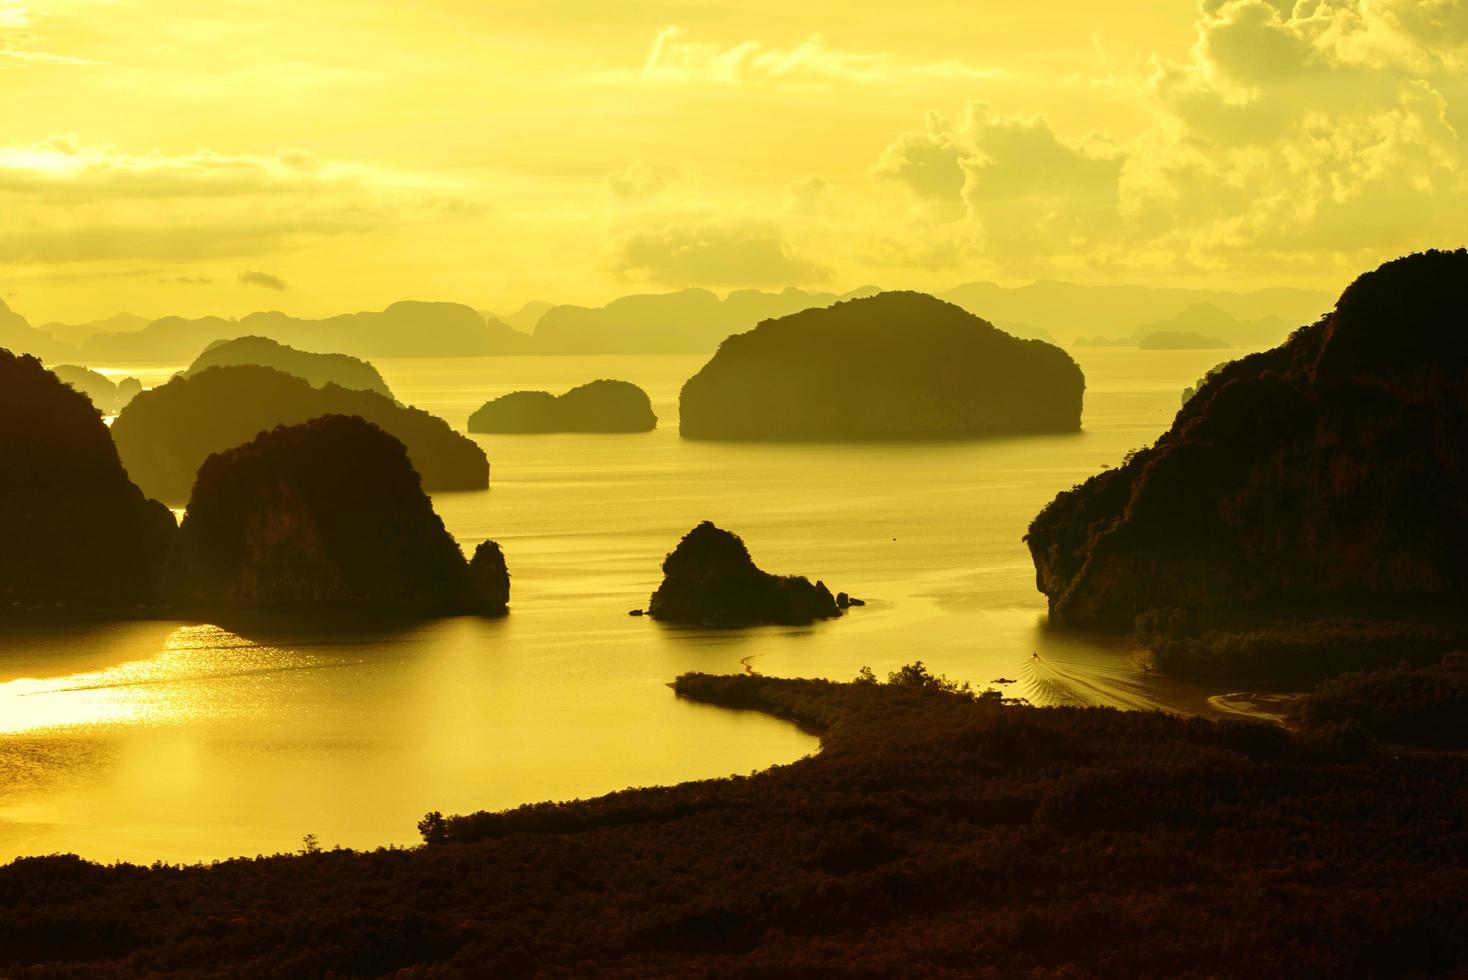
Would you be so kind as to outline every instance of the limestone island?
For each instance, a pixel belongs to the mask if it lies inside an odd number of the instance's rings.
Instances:
[[[247,365],[268,367],[303,379],[318,388],[330,384],[352,390],[372,391],[394,400],[393,394],[377,369],[370,362],[344,354],[316,353],[300,350],[265,337],[245,336],[229,340],[216,341],[195,359],[184,374],[191,376],[213,367]]]
[[[440,419],[416,408],[400,406],[377,392],[348,390],[331,383],[316,389],[309,382],[264,366],[213,367],[193,376],[180,376],[139,396],[118,417],[111,430],[128,473],[149,494],[169,502],[187,500],[199,467],[209,455],[243,444],[265,430],[278,426],[297,424],[327,414],[360,416],[403,442],[426,491],[476,490],[488,487],[489,464],[481,447]]]
[[[710,361],[683,386],[680,399],[680,432],[688,438],[738,440],[825,440],[980,437],[1079,430],[1085,377],[1070,355],[1047,342],[1015,338],[957,306],[918,292],[886,292],[764,321],[750,331],[727,338]]]
[[[106,427],[88,396],[61,381],[35,358],[0,349],[0,543],[0,607],[64,606],[70,609],[125,610],[156,602],[160,573],[177,527],[167,507],[147,498],[128,478]]]
[[[179,607],[227,610],[302,610],[353,608],[437,614],[503,613],[509,598],[509,580],[502,551],[492,540],[481,543],[468,563],[430,504],[403,443],[376,425],[356,417],[329,415],[301,424],[273,428],[243,445],[210,456],[202,466],[179,531],[178,553],[169,576],[169,595]]]
[[[1392,658],[1410,645],[1358,620],[1391,618],[1417,639],[1448,649],[1461,642],[1468,601],[1468,441],[1468,250],[1427,252],[1392,261],[1354,281],[1329,314],[1272,350],[1230,362],[1212,370],[1156,443],[1060,495],[1035,518],[1026,537],[1055,624],[1201,638],[1179,646],[1160,642],[1176,664],[1210,672],[1208,661],[1238,655],[1262,672],[1287,646],[1312,648],[1338,670],[1354,667],[1346,643]],[[1261,632],[1262,624],[1345,616],[1359,621],[1336,640],[1317,624],[1290,638]],[[1212,634],[1225,625],[1249,634],[1231,641]]]
[[[1199,333],[1190,331],[1158,331],[1142,337],[1136,345],[1142,350],[1201,350],[1226,348],[1230,346],[1226,341]]]
[[[800,576],[778,576],[757,568],[741,538],[705,520],[688,533],[663,563],[664,579],[651,598],[648,614],[657,619],[672,623],[718,627],[736,627],[763,624],[804,624],[841,615],[835,598],[823,583]]]
[[[143,389],[137,378],[129,377],[116,384],[101,373],[82,366],[62,363],[49,368],[57,378],[87,396],[98,411],[105,415],[116,415]]]
[[[519,391],[510,393],[488,402],[470,416],[467,430],[479,433],[538,433],[571,432],[604,433],[652,431],[658,423],[648,396],[640,387],[625,381],[602,379],[576,387],[559,396],[543,391]]]

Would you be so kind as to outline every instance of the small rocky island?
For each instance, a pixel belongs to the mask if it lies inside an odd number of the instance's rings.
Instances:
[[[405,445],[427,491],[482,490],[488,486],[489,464],[482,449],[472,440],[452,429],[445,421],[418,409],[402,406],[375,392],[350,390],[331,384],[317,389],[301,378],[262,366],[213,367],[193,376],[180,376],[139,396],[119,415],[111,430],[128,473],[146,492],[168,502],[187,500],[199,467],[209,455],[238,446],[273,426],[297,424],[326,414],[356,415],[381,427]]]
[[[503,613],[509,598],[509,580],[502,551],[492,540],[481,543],[468,563],[432,507],[401,441],[362,418],[330,415],[301,424],[277,427],[236,448],[209,456],[202,467],[179,532],[177,555],[169,579],[169,595],[180,607],[229,610],[352,608],[434,614]]]
[[[683,437],[728,440],[961,438],[1078,431],[1085,380],[1076,362],[1061,349],[1043,341],[1017,339],[955,305],[917,292],[886,292],[761,322],[754,330],[727,338],[712,359],[681,389],[680,430]]]
[[[600,433],[652,431],[658,423],[649,398],[643,389],[629,382],[603,379],[576,387],[559,396],[543,391],[519,391],[510,393],[488,402],[470,416],[467,430],[479,433],[532,433],[577,432]]]
[[[762,624],[804,624],[841,615],[836,599],[822,582],[799,576],[778,576],[757,568],[742,540],[736,535],[705,521],[689,532],[663,562],[664,579],[651,598],[648,614],[657,619],[672,623],[721,627],[735,627]]]
[[[395,397],[377,369],[370,362],[344,354],[316,353],[300,350],[265,337],[245,336],[229,340],[216,341],[195,359],[184,374],[192,376],[213,367],[247,365],[268,367],[304,379],[317,388],[330,384],[352,390],[373,391],[389,399]]]
[[[1334,310],[1275,349],[1224,364],[1210,372],[1158,442],[1059,496],[1034,519],[1026,539],[1056,624],[1129,631],[1148,612],[1194,622],[1255,612],[1271,618],[1324,610],[1362,617],[1380,609],[1412,609],[1414,621],[1461,620],[1468,609],[1468,440],[1468,250],[1414,254],[1359,277],[1341,296]]]
[[[0,349],[0,606],[53,606],[118,611],[156,602],[160,575],[176,530],[172,514],[162,504],[148,499],[128,478],[107,429],[89,398],[44,368],[39,360]]]

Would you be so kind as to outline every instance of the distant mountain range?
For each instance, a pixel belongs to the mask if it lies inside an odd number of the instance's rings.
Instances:
[[[778,292],[736,290],[723,297],[704,289],[624,296],[598,308],[533,301],[504,318],[457,303],[402,301],[383,309],[310,320],[275,311],[253,313],[238,319],[166,317],[150,321],[128,313],[86,324],[49,323],[38,328],[0,302],[0,347],[32,353],[48,362],[67,361],[90,365],[117,363],[188,364],[213,342],[248,335],[265,337],[300,349],[372,357],[683,353],[711,354],[728,335],[747,331],[764,320],[883,291],[872,285],[841,294],[788,288]],[[971,282],[937,295],[1019,337],[1087,344],[1135,346],[1154,333],[1197,334],[1236,347],[1278,343],[1292,328],[1314,320],[1329,307],[1327,293],[1282,287],[1247,293],[1123,286],[1090,287],[1045,279],[1027,286],[1012,288],[986,282]]]

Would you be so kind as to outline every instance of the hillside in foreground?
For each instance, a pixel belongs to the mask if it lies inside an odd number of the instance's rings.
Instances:
[[[1297,330],[1283,346],[1221,365],[1207,376],[1156,443],[1060,495],[1035,518],[1026,536],[1053,622],[1074,627],[1178,633],[1243,619],[1254,629],[1326,615],[1398,618],[1416,628],[1445,621],[1450,630],[1437,644],[1459,643],[1468,594],[1468,324],[1468,250],[1411,255],[1359,277],[1325,318]],[[1206,651],[1190,659],[1219,659]]]
[[[9,977],[253,976],[264,977],[411,975],[441,977],[567,975],[646,977],[1137,975],[1427,975],[1468,968],[1468,827],[1468,757],[1370,751],[1348,725],[1295,736],[1275,727],[1099,709],[1027,708],[952,691],[915,664],[883,684],[686,675],[676,693],[696,701],[775,714],[823,735],[820,755],[761,773],[488,814],[423,820],[426,848],[308,853],[189,867],[95,866],[72,857],[26,858],[0,869],[0,973]]]

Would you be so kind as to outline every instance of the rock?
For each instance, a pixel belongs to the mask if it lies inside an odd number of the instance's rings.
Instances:
[[[1073,432],[1079,429],[1084,382],[1080,369],[1065,351],[1041,341],[1016,339],[956,306],[919,292],[886,292],[764,322],[751,331],[727,338],[712,359],[681,389],[680,430],[685,437],[711,439],[870,439],[995,436],[1008,434]]]
[[[1058,497],[1035,518],[1026,537],[1054,623],[1128,631],[1141,613],[1156,609],[1237,617],[1253,609],[1278,617],[1306,607],[1353,610],[1380,604],[1408,604],[1461,620],[1468,599],[1468,251],[1413,254],[1362,276],[1344,292],[1334,310],[1277,348],[1232,362],[1211,373],[1157,443]]]
[[[866,605],[865,601],[859,598],[853,597],[848,598],[848,605],[851,607],[862,607]]]
[[[181,376],[139,395],[117,418],[111,432],[130,475],[145,491],[167,501],[187,500],[198,468],[209,455],[241,445],[277,425],[295,425],[330,413],[357,416],[373,422],[404,443],[427,491],[474,490],[488,487],[489,465],[482,449],[472,440],[454,430],[444,421],[418,409],[401,406],[375,392],[350,390],[331,384],[316,389],[306,381],[264,366],[214,367],[192,376]]]
[[[508,394],[486,403],[468,418],[468,431],[484,433],[607,432],[640,432],[653,430],[658,422],[647,394],[639,387],[628,382],[612,380],[597,380],[570,390],[558,397],[543,391],[521,391]]]
[[[836,596],[836,604],[839,609],[845,609],[849,607],[850,603],[850,599],[847,593],[843,592],[838,592]]]
[[[401,441],[362,418],[329,415],[301,424],[277,427],[241,446],[209,456],[201,468],[179,534],[178,554],[169,576],[169,594],[180,607],[212,610],[361,608],[367,610],[438,614],[504,611],[510,588],[503,555],[495,542],[482,542],[469,563],[436,514]]]
[[[80,392],[63,383],[37,359],[0,349],[0,603],[13,606],[61,605],[115,611],[158,601],[161,569],[176,532],[174,517],[163,505],[148,499],[128,478],[97,408]]]
[[[740,537],[704,521],[687,534],[663,563],[664,580],[651,598],[648,615],[669,622],[727,627],[761,624],[802,624],[840,615],[834,598],[822,582],[812,583],[804,577],[772,575],[757,568]]]
[[[635,617],[641,617],[645,615],[644,610],[640,609],[634,609],[629,611],[628,615]]]
[[[191,376],[213,367],[247,365],[268,367],[302,379],[319,388],[329,384],[352,390],[373,391],[389,399],[395,398],[378,370],[369,362],[343,354],[314,353],[296,349],[265,337],[247,336],[213,342],[190,366],[184,374]]]
[[[143,389],[140,380],[134,377],[127,377],[118,383],[115,410],[120,413]]]

